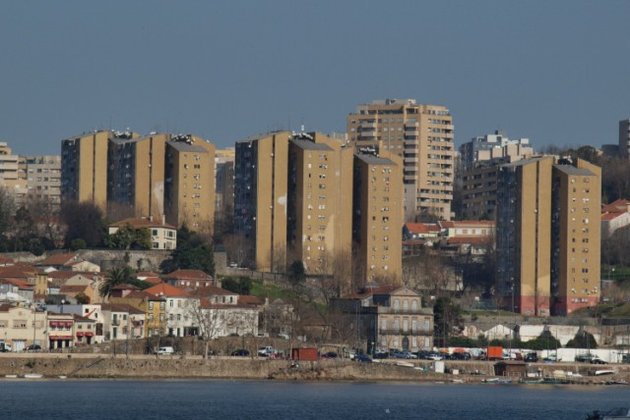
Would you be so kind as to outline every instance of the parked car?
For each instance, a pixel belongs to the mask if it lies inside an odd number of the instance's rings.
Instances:
[[[367,363],[371,363],[372,361],[372,359],[368,356],[365,354],[356,354],[354,358],[355,361],[360,362]]]
[[[238,349],[231,352],[231,356],[238,357],[245,357],[250,356],[250,352],[246,349]]]
[[[554,354],[551,354],[549,355],[543,359],[544,362],[553,363],[562,361]]]
[[[338,357],[338,354],[335,352],[332,351],[324,353],[321,357],[327,359],[334,359]]]
[[[593,359],[599,359],[596,355],[589,353],[585,354],[580,354],[575,356],[575,362],[582,363],[591,363]]]
[[[12,349],[11,345],[4,343],[0,343],[0,352],[11,352],[12,350]]]
[[[265,357],[270,357],[276,353],[276,350],[271,346],[265,346],[259,348],[257,354],[258,352],[258,356]]]
[[[434,352],[430,352],[432,353],[429,353],[426,360],[431,360],[438,361],[443,360],[443,356],[441,354]]]
[[[171,346],[162,346],[164,347],[159,347],[155,352],[155,354],[160,355],[173,355],[175,352],[173,347]]]
[[[384,351],[378,351],[374,353],[373,358],[374,359],[385,359],[389,358],[389,353]]]
[[[525,362],[534,363],[538,362],[539,359],[537,353],[533,352],[531,352],[526,354],[524,360]]]
[[[31,344],[33,345],[29,345],[26,350],[29,352],[40,352],[42,349],[40,345],[36,344]]]
[[[471,358],[471,354],[467,352],[455,352],[450,355],[450,359],[453,360],[470,360]]]
[[[606,364],[608,363],[597,356],[596,356],[592,358],[591,357],[590,363],[593,364]]]

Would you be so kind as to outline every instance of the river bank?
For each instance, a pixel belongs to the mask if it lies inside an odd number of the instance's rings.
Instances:
[[[141,379],[262,379],[320,381],[377,381],[478,383],[495,381],[494,362],[478,361],[448,361],[444,363],[445,373],[435,372],[435,363],[428,361],[405,362],[388,360],[377,363],[358,363],[347,360],[323,360],[316,362],[301,362],[297,365],[288,360],[270,360],[262,358],[216,358],[204,359],[196,357],[134,355],[102,356],[86,354],[32,354],[25,353],[17,355],[1,355],[0,360],[0,378],[22,377],[32,375],[41,375],[45,378],[58,378],[93,379],[98,378]],[[630,365],[596,366],[584,364],[557,363],[553,364],[530,364],[527,369],[541,378],[557,379],[559,383],[569,383],[589,385],[630,382]],[[595,371],[613,371],[603,376],[596,376]],[[538,378],[530,378],[533,382]]]

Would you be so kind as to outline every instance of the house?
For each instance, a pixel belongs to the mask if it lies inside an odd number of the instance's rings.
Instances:
[[[11,266],[15,264],[14,260],[12,258],[0,256],[0,267],[4,267]]]
[[[146,337],[165,334],[166,330],[166,301],[165,299],[140,290],[127,290],[120,297],[113,294],[109,297],[109,303],[116,304],[124,304],[132,306],[144,314],[143,324],[144,328],[142,335]],[[138,317],[138,321],[141,319]]]
[[[103,275],[97,272],[54,271],[46,274],[46,288],[43,290],[43,285],[37,284],[37,292],[41,294],[65,294],[70,298],[74,299],[78,293],[83,293],[90,299],[90,303],[99,303],[103,300],[99,293],[100,286],[104,280]]]
[[[601,235],[602,239],[609,238],[619,229],[630,225],[630,201],[625,199],[619,199],[602,207],[601,218]]]
[[[102,304],[101,307],[103,322],[104,337],[106,341],[117,340],[122,340],[140,338],[144,337],[144,320],[145,312],[126,304]]]
[[[212,276],[200,270],[186,269],[179,269],[164,276],[165,282],[174,286],[186,288],[201,288],[211,286],[216,286],[214,279]]]
[[[85,260],[79,257],[78,253],[57,253],[49,256],[37,264],[37,266],[42,268],[44,271],[48,272],[56,270],[65,271],[90,272],[100,272],[100,266]]]
[[[44,349],[48,349],[46,337],[47,328],[46,317],[46,313],[35,310],[34,309],[14,304],[0,304],[0,343],[11,345],[12,351],[20,351],[24,350],[30,345],[34,344],[39,345]]]
[[[177,227],[161,222],[154,221],[152,217],[148,218],[131,218],[122,220],[118,222],[114,223],[109,226],[109,234],[111,235],[115,233],[120,229],[126,227],[137,230],[142,229],[146,229],[150,232],[151,238],[151,249],[156,250],[171,250],[176,249],[177,243]]]
[[[254,336],[258,335],[260,307],[254,304],[252,300],[246,299],[240,301],[241,296],[235,293],[217,287],[209,286],[204,288],[196,290],[194,295],[199,297],[199,307],[192,312],[196,322],[200,329],[199,334],[209,338],[214,338],[232,335],[236,335],[241,336],[250,335]]]
[[[89,345],[94,343],[94,338],[96,334],[96,323],[94,320],[74,314],[73,317],[74,324],[74,328],[75,346],[80,346]]]
[[[403,240],[436,239],[440,237],[442,231],[442,227],[437,223],[406,223],[403,227]]]
[[[423,307],[421,296],[410,288],[402,287],[380,286],[382,287],[369,287],[354,295],[333,301],[333,307],[346,315],[345,323],[349,323],[346,329],[359,335],[368,351],[399,349],[414,351],[422,349],[429,349],[433,347],[433,309]],[[337,328],[343,327],[339,324]]]
[[[33,302],[34,298],[34,287],[22,279],[4,278],[0,280],[0,301],[17,302]]]
[[[159,284],[163,282],[159,274],[152,272],[146,272],[142,271],[136,273],[136,277],[137,279],[154,285]]]
[[[164,283],[161,283],[144,290],[146,292],[165,299],[166,301],[166,330],[169,336],[174,336],[178,337],[198,335],[198,326],[191,311],[199,305],[199,299],[193,298],[188,290]]]
[[[74,318],[75,314],[69,313],[63,313],[47,312],[48,349],[53,350],[59,350],[73,347],[74,343]]]
[[[466,220],[462,221],[440,221],[439,223],[443,230],[443,238],[441,242],[441,249],[453,251],[460,254],[471,255],[482,255],[486,253],[488,249],[494,246],[494,239],[496,228],[496,222],[488,220]]]

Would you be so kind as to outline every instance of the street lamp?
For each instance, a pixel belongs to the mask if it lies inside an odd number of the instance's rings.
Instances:
[[[61,314],[65,313],[64,312],[64,305],[66,302],[63,298],[61,301]]]

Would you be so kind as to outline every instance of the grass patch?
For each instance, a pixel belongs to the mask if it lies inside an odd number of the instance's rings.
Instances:
[[[294,293],[291,291],[272,284],[263,284],[263,282],[258,280],[254,280],[251,287],[250,292],[251,295],[263,298],[269,298],[270,300],[281,299],[285,300],[294,298]]]

